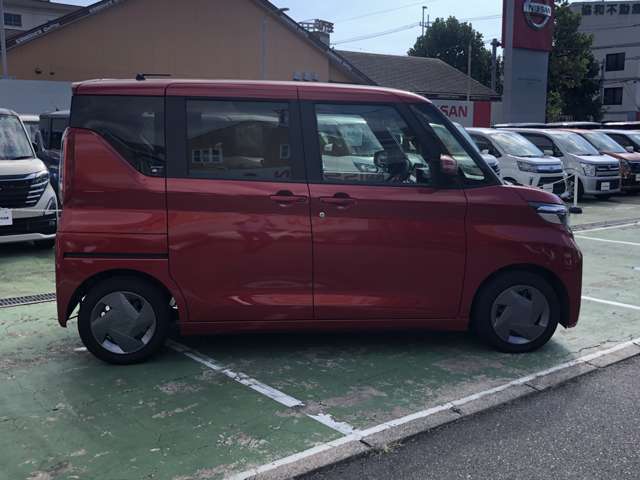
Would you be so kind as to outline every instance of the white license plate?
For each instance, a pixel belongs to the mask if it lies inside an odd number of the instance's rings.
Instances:
[[[609,191],[611,190],[611,186],[610,182],[604,182],[602,183],[601,184],[601,191]]]
[[[640,174],[636,174],[635,179],[636,177],[636,182],[640,182]]]
[[[553,192],[554,188],[554,185],[552,184],[545,184],[542,186],[543,190],[550,192]]]
[[[13,225],[12,211],[9,209],[4,209],[0,208],[0,226],[9,226]]]

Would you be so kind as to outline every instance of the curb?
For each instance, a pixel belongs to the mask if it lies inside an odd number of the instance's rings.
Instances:
[[[365,429],[361,434],[355,433],[312,449],[286,458],[230,478],[258,480],[285,480],[326,470],[339,464],[375,453],[383,453],[391,450],[401,443],[437,428],[512,402],[518,399],[556,387],[568,381],[640,355],[640,338],[619,344],[609,349],[587,355],[537,374],[524,377],[488,391],[491,393],[474,395],[432,409],[432,413],[403,422],[401,418],[383,425],[390,425],[381,431],[369,433]],[[377,426],[368,430],[377,430]]]

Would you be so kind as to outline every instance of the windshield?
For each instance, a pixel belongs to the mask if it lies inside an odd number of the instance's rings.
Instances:
[[[612,153],[625,153],[626,151],[623,147],[606,134],[601,132],[585,132],[581,134],[586,139],[601,152]]]
[[[537,158],[544,157],[544,153],[535,145],[520,134],[513,132],[504,132],[491,133],[490,138],[508,155],[530,158]]]
[[[481,153],[480,150],[475,142],[464,127],[461,124],[455,123],[454,124],[456,127],[469,143],[478,153]]]
[[[640,133],[631,133],[627,135],[638,145],[640,145]]]
[[[565,153],[584,156],[599,156],[600,154],[598,150],[590,143],[580,135],[573,133],[564,133],[560,134],[554,134],[553,137],[557,142]]]
[[[0,160],[16,160],[33,158],[33,152],[31,144],[27,135],[18,117],[11,115],[0,115]]]

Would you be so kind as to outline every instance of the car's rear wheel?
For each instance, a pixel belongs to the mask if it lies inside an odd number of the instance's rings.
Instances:
[[[138,363],[148,359],[162,347],[168,332],[170,315],[169,300],[166,295],[151,283],[139,278],[118,276],[100,282],[92,287],[81,303],[78,321],[78,328],[81,339],[89,351],[102,360],[110,363],[122,365]]]
[[[561,316],[561,305],[552,285],[542,276],[524,271],[511,271],[498,275],[482,288],[477,296],[472,315],[472,326],[479,336],[486,342],[502,352],[513,353],[523,353],[533,351],[546,344],[555,332]]]

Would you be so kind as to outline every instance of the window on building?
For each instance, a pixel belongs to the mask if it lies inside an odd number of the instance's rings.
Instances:
[[[5,26],[10,27],[22,27],[22,15],[18,14],[8,13],[4,13],[4,22]]]
[[[623,87],[616,87],[612,88],[604,88],[604,94],[603,105],[622,105],[623,101]]]
[[[626,56],[625,52],[610,54],[606,55],[606,65],[605,67],[606,71],[623,71],[625,68],[625,60]]]

